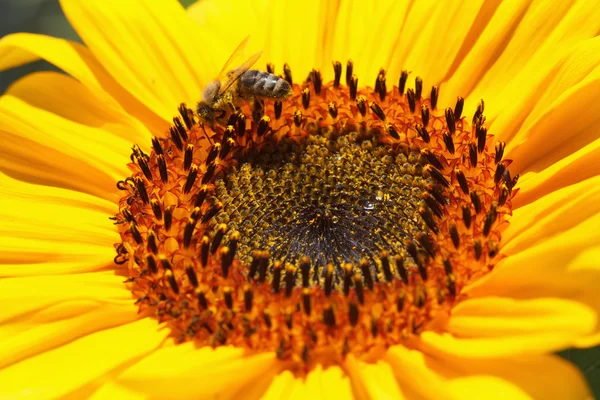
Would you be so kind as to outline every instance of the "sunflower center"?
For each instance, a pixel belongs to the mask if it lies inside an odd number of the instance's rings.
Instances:
[[[380,142],[375,132],[362,134],[329,127],[324,131],[305,136],[298,141],[282,138],[275,147],[252,152],[238,159],[239,163],[215,182],[216,197],[224,205],[223,211],[215,220],[226,222],[228,230],[239,230],[242,238],[237,253],[239,261],[251,265],[253,252],[257,250],[268,251],[272,259],[296,265],[303,256],[312,264],[311,283],[319,283],[325,277],[325,266],[332,263],[335,283],[341,281],[344,263],[356,264],[366,261],[375,274],[382,252],[401,254],[406,251],[406,240],[415,238],[424,230],[419,218],[415,219],[426,188],[432,185],[431,179],[423,177],[423,166],[418,153],[405,153]],[[223,227],[215,223],[212,236],[217,236]]]
[[[266,100],[242,101],[211,126],[203,124],[195,112],[182,105],[167,138],[154,138],[149,154],[134,145],[132,157],[132,175],[117,185],[124,193],[114,220],[122,237],[114,262],[127,265],[129,283],[141,310],[150,310],[169,325],[178,340],[195,340],[201,345],[235,345],[254,351],[273,351],[282,359],[293,360],[303,371],[317,363],[337,362],[350,352],[361,358],[428,330],[441,329],[453,306],[464,298],[463,287],[492,270],[499,247],[501,227],[508,220],[516,177],[511,177],[503,157],[504,143],[496,143],[485,127],[481,101],[470,124],[462,115],[464,101],[459,97],[454,107],[437,112],[438,87],[433,87],[428,98],[422,96],[422,79],[416,78],[414,88],[406,89],[408,73],[402,72],[397,86],[387,90],[385,70],[378,73],[375,88],[359,89],[350,62],[346,69],[346,85],[341,85],[342,65],[334,62],[335,81],[325,84],[316,70],[300,85],[294,85],[291,97],[282,101]],[[290,70],[286,65],[284,77],[292,85]]]

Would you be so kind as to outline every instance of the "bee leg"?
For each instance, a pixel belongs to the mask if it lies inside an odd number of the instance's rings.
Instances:
[[[229,107],[231,111],[231,113],[236,113],[237,111],[237,109],[234,103],[232,98],[228,98],[226,103]]]
[[[252,116],[253,120],[257,123],[263,117],[264,113],[264,101],[258,98],[257,98],[252,97],[250,101],[252,106]]]
[[[237,108],[235,107],[233,95],[231,91],[228,91],[222,98],[223,104],[224,102],[225,107],[229,108],[230,112],[233,113],[237,112]]]
[[[205,129],[204,123],[202,123],[201,126],[205,136],[207,138],[211,145],[213,145],[213,142],[210,136]]]

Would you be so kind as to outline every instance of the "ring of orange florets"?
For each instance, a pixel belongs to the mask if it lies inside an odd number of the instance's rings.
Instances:
[[[360,356],[376,348],[399,343],[412,335],[438,326],[461,296],[462,287],[491,270],[498,251],[501,226],[509,217],[515,179],[510,177],[507,161],[502,160],[504,143],[495,143],[484,127],[483,102],[478,108],[471,125],[462,117],[463,99],[443,113],[436,112],[438,88],[434,87],[429,98],[422,98],[422,81],[417,77],[414,89],[405,90],[408,73],[401,74],[398,87],[387,90],[385,71],[380,71],[374,89],[358,89],[351,62],[347,67],[346,87],[340,84],[341,64],[334,63],[335,81],[324,85],[317,70],[301,85],[293,85],[294,96],[282,102],[263,101],[243,105],[223,123],[210,128],[202,125],[191,110],[182,105],[167,138],[154,138],[150,155],[135,146],[132,155],[132,176],[116,185],[124,191],[115,220],[123,240],[117,246],[116,264],[127,264],[130,284],[141,311],[153,309],[160,321],[167,321],[180,340],[195,340],[204,345],[236,345],[255,351],[276,351],[279,357],[296,359],[306,364],[339,359],[350,352]],[[228,225],[227,202],[215,192],[218,181],[240,165],[248,153],[271,150],[284,140],[299,142],[312,135],[322,135],[332,131],[365,135],[420,164],[419,175],[429,183],[415,208],[414,223],[423,233],[411,234],[397,252],[384,251],[373,261],[358,260],[341,265],[335,277],[332,265],[317,265],[308,257],[299,257],[291,263],[272,258],[268,248],[251,248],[240,261],[240,246],[248,232]],[[322,279],[308,280],[307,273],[318,267]],[[285,77],[292,82],[288,68]]]

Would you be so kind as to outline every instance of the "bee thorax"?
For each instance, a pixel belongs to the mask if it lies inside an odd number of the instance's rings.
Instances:
[[[207,103],[211,104],[215,102],[218,96],[220,89],[221,85],[219,81],[214,81],[208,84],[207,84],[203,91],[202,96],[203,101],[207,102]]]

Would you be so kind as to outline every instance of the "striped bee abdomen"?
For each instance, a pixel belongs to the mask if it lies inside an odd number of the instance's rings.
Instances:
[[[289,83],[285,80],[267,72],[258,70],[248,70],[240,77],[238,85],[239,94],[243,97],[275,98],[280,99],[288,97],[292,93],[292,89]]]

